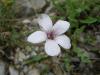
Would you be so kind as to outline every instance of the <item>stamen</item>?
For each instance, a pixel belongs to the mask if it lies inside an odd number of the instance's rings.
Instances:
[[[54,37],[54,32],[51,32],[47,33],[47,35],[48,39],[52,39],[53,41]]]

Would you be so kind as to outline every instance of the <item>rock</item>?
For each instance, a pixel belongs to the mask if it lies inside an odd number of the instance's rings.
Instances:
[[[49,72],[48,75],[55,75],[51,72]]]
[[[52,67],[54,67],[52,69],[55,74],[56,75],[64,75],[62,70],[60,66],[56,63],[53,61]],[[55,59],[55,58],[54,57],[54,59]]]
[[[97,58],[97,55],[95,53],[89,52],[88,53],[90,59]]]
[[[34,51],[32,51],[31,56],[37,55],[38,54]]]
[[[16,52],[14,60],[14,63],[17,64],[20,62],[22,62],[25,58],[26,60],[26,55],[19,49],[17,49]]]
[[[30,0],[31,4],[34,9],[41,9],[42,8],[46,5],[46,1],[44,0]]]
[[[16,1],[15,4],[15,8],[14,6],[15,12],[19,15],[15,16],[19,18],[21,17],[25,17],[34,16],[35,14],[35,12],[40,11],[41,11],[42,8],[46,5],[46,1],[44,0],[14,0]]]
[[[44,0],[16,0],[16,5],[20,5],[21,7],[32,8],[36,10],[39,9],[43,8],[46,4],[46,1]]]
[[[34,12],[31,7],[29,0],[15,0],[16,2],[15,3],[15,7],[14,8],[17,15],[16,17],[20,18],[21,17],[26,17],[30,15],[33,15],[34,13]]]
[[[40,73],[38,69],[34,68],[28,72],[28,75],[40,75]]]
[[[10,65],[9,70],[10,75],[19,75],[18,71],[14,69],[15,68],[11,66]]]
[[[50,0],[49,4],[50,3],[48,7],[46,8],[45,12],[46,14],[50,14],[54,12],[52,11],[53,9],[53,4]]]
[[[97,49],[100,53],[99,48],[100,50],[100,32],[95,32],[96,40],[96,45],[95,43],[96,48],[94,49]]]
[[[22,72],[21,71],[19,75],[26,75]]]
[[[5,75],[5,63],[4,63],[0,61],[0,75]]]
[[[99,34],[95,36],[97,37],[96,38],[97,42],[99,42],[100,44],[100,34]]]
[[[23,61],[26,57],[24,53],[20,51],[19,54],[19,61]]]
[[[24,66],[23,72],[26,73],[27,73],[29,69],[28,66]]]
[[[28,24],[32,22],[28,19],[26,19],[21,22],[24,24]]]

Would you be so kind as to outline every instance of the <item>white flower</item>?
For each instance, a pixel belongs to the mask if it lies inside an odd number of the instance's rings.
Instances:
[[[63,34],[69,29],[70,23],[69,22],[61,20],[58,20],[54,25],[53,27],[53,24],[49,16],[45,14],[42,14],[38,19],[39,26],[41,27],[41,31],[37,31],[33,33],[29,36],[27,40],[32,43],[36,44],[46,41],[45,46],[45,52],[50,56],[56,56],[61,53],[61,51],[60,46],[61,46],[66,49],[70,49],[71,45],[70,40],[66,35]]]

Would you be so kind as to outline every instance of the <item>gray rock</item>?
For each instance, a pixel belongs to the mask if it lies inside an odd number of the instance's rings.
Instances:
[[[46,1],[44,0],[14,0],[16,1],[14,9],[15,9],[15,11],[18,15],[17,16],[18,18],[23,17],[27,17],[35,15],[35,12],[40,11],[41,11],[41,7],[42,8],[46,5]]]
[[[18,71],[13,68],[15,67],[10,66],[9,69],[10,75],[19,75]]]
[[[55,75],[51,72],[49,72],[48,75]]]
[[[5,63],[0,61],[0,75],[5,75]]]
[[[26,73],[27,73],[29,69],[28,66],[24,66],[23,72]]]
[[[97,42],[100,42],[100,35],[98,35],[96,36]]]
[[[46,1],[44,0],[16,0],[17,5],[19,5],[30,8],[39,9],[43,8],[46,4]]]
[[[29,75],[40,75],[40,73],[38,69],[34,68],[35,69],[30,70],[28,74]]]
[[[100,32],[95,32],[96,38],[96,42],[99,43],[100,43]]]
[[[46,4],[45,0],[30,0],[31,4],[34,9],[39,9],[43,8]]]

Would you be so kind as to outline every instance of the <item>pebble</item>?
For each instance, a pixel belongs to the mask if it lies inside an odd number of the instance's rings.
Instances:
[[[0,75],[5,75],[5,63],[1,61],[0,62]]]
[[[19,75],[18,71],[14,69],[15,68],[11,66],[10,65],[9,70],[10,75]]]
[[[34,68],[28,72],[28,75],[40,75],[40,73],[38,69]]]

